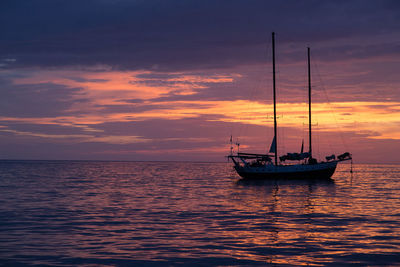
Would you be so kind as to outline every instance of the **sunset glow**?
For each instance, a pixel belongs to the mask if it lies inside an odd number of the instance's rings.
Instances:
[[[1,0],[0,9],[0,231],[0,266],[367,266],[400,266],[400,74],[400,0],[309,1],[305,0],[83,0]]]
[[[201,160],[222,161],[228,152],[227,141],[231,135],[236,140],[240,140],[242,149],[266,148],[272,138],[273,115],[272,108],[271,43],[266,33],[273,31],[264,23],[245,26],[256,32],[241,29],[233,19],[231,25],[224,23],[214,25],[202,20],[201,24],[186,17],[188,23],[197,29],[197,34],[178,23],[173,26],[159,25],[172,36],[148,38],[162,32],[148,26],[148,36],[145,29],[132,29],[134,36],[120,24],[113,26],[112,21],[107,22],[114,31],[87,25],[82,28],[70,25],[57,33],[57,28],[47,34],[41,32],[36,24],[32,24],[32,31],[37,33],[36,37],[24,35],[24,31],[10,28],[7,41],[2,44],[0,63],[0,87],[3,91],[0,119],[0,131],[5,159],[22,157],[14,147],[33,147],[26,157],[36,157],[35,153],[46,143],[50,151],[60,152],[47,157],[92,159],[157,160],[172,160],[164,151],[183,155],[184,160]],[[297,148],[302,139],[307,140],[308,132],[306,47],[310,45],[312,58],[313,116],[312,120],[316,143],[330,145],[342,151],[351,150],[355,158],[363,162],[379,162],[382,155],[399,150],[400,97],[398,93],[400,58],[398,48],[398,33],[393,25],[384,32],[372,24],[365,28],[347,32],[325,22],[326,35],[319,31],[281,28],[274,29],[277,33],[277,111],[281,151]],[[27,46],[21,45],[14,33],[25,39]],[[258,19],[267,18],[254,10]],[[387,25],[395,24],[389,15]],[[328,153],[328,149],[321,148],[321,154]],[[69,145],[69,153],[62,150]],[[204,25],[201,31],[196,25]]]

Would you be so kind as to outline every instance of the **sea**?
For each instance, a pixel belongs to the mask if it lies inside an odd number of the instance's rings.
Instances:
[[[73,161],[26,161],[4,160],[0,162],[0,265],[5,266],[257,266],[400,266],[400,165],[354,164],[352,174],[350,164],[340,164],[332,180],[325,181],[307,180],[244,181],[239,178],[229,163]]]

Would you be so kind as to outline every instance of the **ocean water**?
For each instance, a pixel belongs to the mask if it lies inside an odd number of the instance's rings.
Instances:
[[[240,180],[229,164],[221,163],[144,162],[26,161],[0,161],[0,264],[8,266],[181,266],[192,265],[196,266],[253,265],[292,266],[308,265],[315,266],[379,266],[383,265],[400,266],[400,165],[354,165],[354,174],[349,173],[350,164],[339,165],[332,181],[287,181],[247,182]]]

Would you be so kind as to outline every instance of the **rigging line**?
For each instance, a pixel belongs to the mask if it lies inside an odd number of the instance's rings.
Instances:
[[[315,129],[317,130],[312,132],[316,135],[318,154],[318,155],[321,159],[321,150],[324,151],[322,150],[327,146],[329,149],[329,151],[335,151],[334,147],[333,147],[331,142],[325,143],[323,143],[322,149],[321,149],[321,145],[320,141],[319,141],[321,137],[321,133],[319,130],[319,121],[320,121],[318,112],[317,114],[316,112],[314,116],[316,123],[314,127],[317,128]],[[317,94],[315,95],[320,96],[319,91],[313,90],[314,94],[316,92]],[[330,105],[330,114],[333,115],[332,107]],[[323,91],[325,96],[327,97],[326,91]],[[314,89],[317,86],[313,86]],[[329,102],[329,99],[328,100]]]
[[[286,154],[285,139],[285,133],[284,126],[282,126],[282,119],[279,124],[278,119],[284,116],[283,115],[283,111],[278,108],[280,101],[277,100],[279,99],[283,100],[280,98],[281,94],[282,87],[280,87],[282,84],[282,79],[280,73],[280,64],[276,63],[275,66],[276,71],[275,72],[277,76],[276,83],[276,103],[277,101],[276,108],[277,112],[276,113],[278,127],[277,128],[277,135],[278,137],[276,141],[278,142],[278,152],[281,151],[280,155]],[[275,47],[275,54],[279,54],[277,50],[280,48]],[[278,110],[279,112],[280,115],[278,115]],[[281,124],[281,126],[278,125]]]
[[[302,132],[303,138],[302,140],[308,140],[308,104],[307,106],[308,98],[308,81],[306,78],[308,74],[308,70],[306,65],[304,65],[303,70],[303,75],[301,75],[301,76],[303,80],[302,95],[301,93],[302,99],[302,104],[304,103],[304,105],[302,105]],[[307,131],[307,135],[306,137],[306,133]]]
[[[316,136],[317,142],[316,141],[317,150],[317,154],[319,159],[321,159],[321,155],[320,144],[321,144],[320,139],[320,132],[317,130],[318,131],[314,131]],[[318,127],[318,124],[317,125]]]
[[[320,138],[319,123],[320,119],[319,117],[319,113],[314,111],[313,113],[313,117],[312,118],[314,122],[314,124],[312,124],[313,131],[312,140],[314,141],[313,144],[313,157],[321,159],[320,146]],[[318,96],[320,95],[313,90],[312,91],[314,101],[316,96]],[[312,86],[313,89],[316,87],[314,86]]]
[[[268,78],[263,81],[265,81],[264,84],[266,85],[268,80],[270,83],[264,88],[265,93],[267,92],[267,88],[270,89],[273,87],[272,82],[272,72],[274,72],[270,69],[270,65],[272,61],[272,42],[267,42],[265,57],[266,64],[263,66],[265,66],[265,70],[269,70],[268,73],[271,74],[271,75],[268,75]],[[269,149],[269,142],[271,141],[266,141],[266,150],[268,153]],[[267,140],[268,132],[268,128],[271,126],[267,125],[266,126],[266,133],[265,137]],[[266,103],[270,103],[273,101],[267,101],[273,98],[271,93],[271,98],[269,99],[268,100],[265,96]],[[268,121],[270,117],[267,111],[266,116],[266,120],[264,121]],[[274,134],[271,134],[272,138],[274,137]],[[267,95],[269,94],[264,94]]]
[[[262,84],[264,83],[262,79],[258,79],[256,85],[251,87],[250,94],[249,94],[247,107],[243,116],[240,117],[240,121],[246,121],[248,122],[253,120],[257,118],[258,115],[254,112],[251,112],[251,110],[254,110],[254,105],[256,104],[256,100],[261,98],[256,95],[261,96],[263,91],[260,89],[263,88]],[[239,135],[242,139],[242,142],[246,142],[246,139],[249,127],[250,127],[250,123],[241,123],[241,125]]]
[[[343,145],[348,152],[348,146],[346,142],[342,131],[341,128],[339,128],[337,120],[334,112],[333,111],[333,107],[332,105],[329,97],[326,90],[321,76],[319,70],[317,63],[314,63],[314,66],[317,72],[318,77],[321,84],[321,87],[326,98],[328,102],[327,103],[330,110],[331,115],[333,118],[335,122],[335,126],[337,129]]]
[[[250,112],[258,101],[263,99],[267,100],[266,95],[266,91],[270,86],[265,84],[268,79],[266,79],[267,73],[269,73],[267,66],[270,60],[271,54],[270,49],[271,51],[271,43],[266,41],[267,45],[267,53],[263,53],[265,56],[265,64],[261,64],[261,70],[262,74],[261,74],[259,79],[253,80],[256,81],[255,86],[251,86],[250,92],[247,98],[248,100],[247,106],[245,110],[244,114],[239,117],[239,120],[243,122],[239,124],[237,137],[240,137],[242,143],[246,143],[246,141],[248,130],[251,124],[246,122],[252,121],[254,119],[261,116],[261,119],[265,118],[268,120],[267,114],[262,113],[261,115],[254,112]],[[264,105],[263,101],[260,101],[261,105]],[[268,143],[268,141],[265,142]]]
[[[253,102],[252,100],[254,97],[256,89],[255,87],[251,87],[248,97],[247,106],[244,110],[245,110],[244,115],[243,113],[239,113],[241,114],[238,118],[240,122],[238,126],[237,123],[232,123],[231,128],[231,133],[234,137],[235,138],[243,138],[241,137],[246,135],[244,134],[242,134],[247,132],[248,125],[247,123],[243,123],[244,121],[248,121],[248,117],[246,117],[246,114],[250,113],[247,111],[251,110],[252,104],[253,106]],[[235,130],[234,128],[236,128],[237,133],[236,134],[232,132]],[[250,119],[252,119],[251,116]]]

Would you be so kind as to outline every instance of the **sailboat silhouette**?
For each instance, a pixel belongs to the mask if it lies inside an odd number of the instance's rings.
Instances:
[[[301,153],[288,153],[279,157],[277,142],[277,127],[276,104],[275,53],[275,34],[273,31],[272,36],[272,54],[273,76],[273,97],[274,119],[274,137],[268,154],[244,153],[239,152],[235,155],[232,153],[227,157],[233,161],[235,169],[240,176],[244,178],[259,178],[263,179],[286,178],[296,178],[305,179],[309,178],[328,179],[333,175],[339,162],[353,159],[348,151],[336,157],[334,155],[328,156],[325,161],[318,162],[312,155],[312,139],[311,108],[311,81],[310,58],[310,47],[307,48],[308,61],[308,80],[309,136],[309,152],[303,152],[303,143]],[[286,161],[303,161],[302,163],[290,164],[281,164]],[[274,163],[272,160],[274,157]]]

